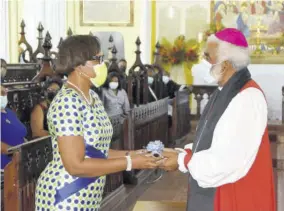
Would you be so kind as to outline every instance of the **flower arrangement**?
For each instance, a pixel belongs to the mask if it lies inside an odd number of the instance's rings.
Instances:
[[[172,45],[167,39],[163,38],[161,44],[160,53],[162,58],[162,62],[166,64],[177,65],[182,63],[185,62],[193,64],[197,63],[199,59],[199,51],[200,47],[198,42],[196,41],[198,40],[193,39],[186,41],[184,36],[178,36]]]

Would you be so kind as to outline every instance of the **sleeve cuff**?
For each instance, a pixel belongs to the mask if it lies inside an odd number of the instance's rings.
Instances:
[[[184,146],[185,151],[186,150],[189,150],[187,149],[192,150],[193,144],[194,143],[191,143]]]
[[[179,153],[178,158],[178,163],[179,169],[178,167],[179,171],[181,171],[183,173],[187,173],[188,171],[188,170],[185,165],[185,162],[184,161],[187,154],[188,153],[182,152],[184,153]]]
[[[179,89],[179,91],[182,91],[185,87],[185,85],[181,85]]]

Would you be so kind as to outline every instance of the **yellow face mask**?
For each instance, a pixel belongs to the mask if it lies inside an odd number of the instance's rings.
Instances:
[[[103,63],[93,66],[93,71],[95,72],[96,76],[97,77],[91,78],[90,79],[91,83],[96,87],[98,88],[98,87],[102,86],[105,82],[107,78],[107,65],[106,67],[105,63]]]

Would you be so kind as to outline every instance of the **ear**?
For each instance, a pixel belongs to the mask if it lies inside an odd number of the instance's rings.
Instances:
[[[232,66],[231,62],[227,61],[225,61],[222,66],[222,69],[225,70],[231,68]]]

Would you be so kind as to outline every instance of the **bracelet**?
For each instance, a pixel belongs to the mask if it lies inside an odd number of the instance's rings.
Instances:
[[[125,157],[127,161],[127,166],[126,171],[131,171],[132,169],[132,161],[130,156],[128,155],[126,156]]]

